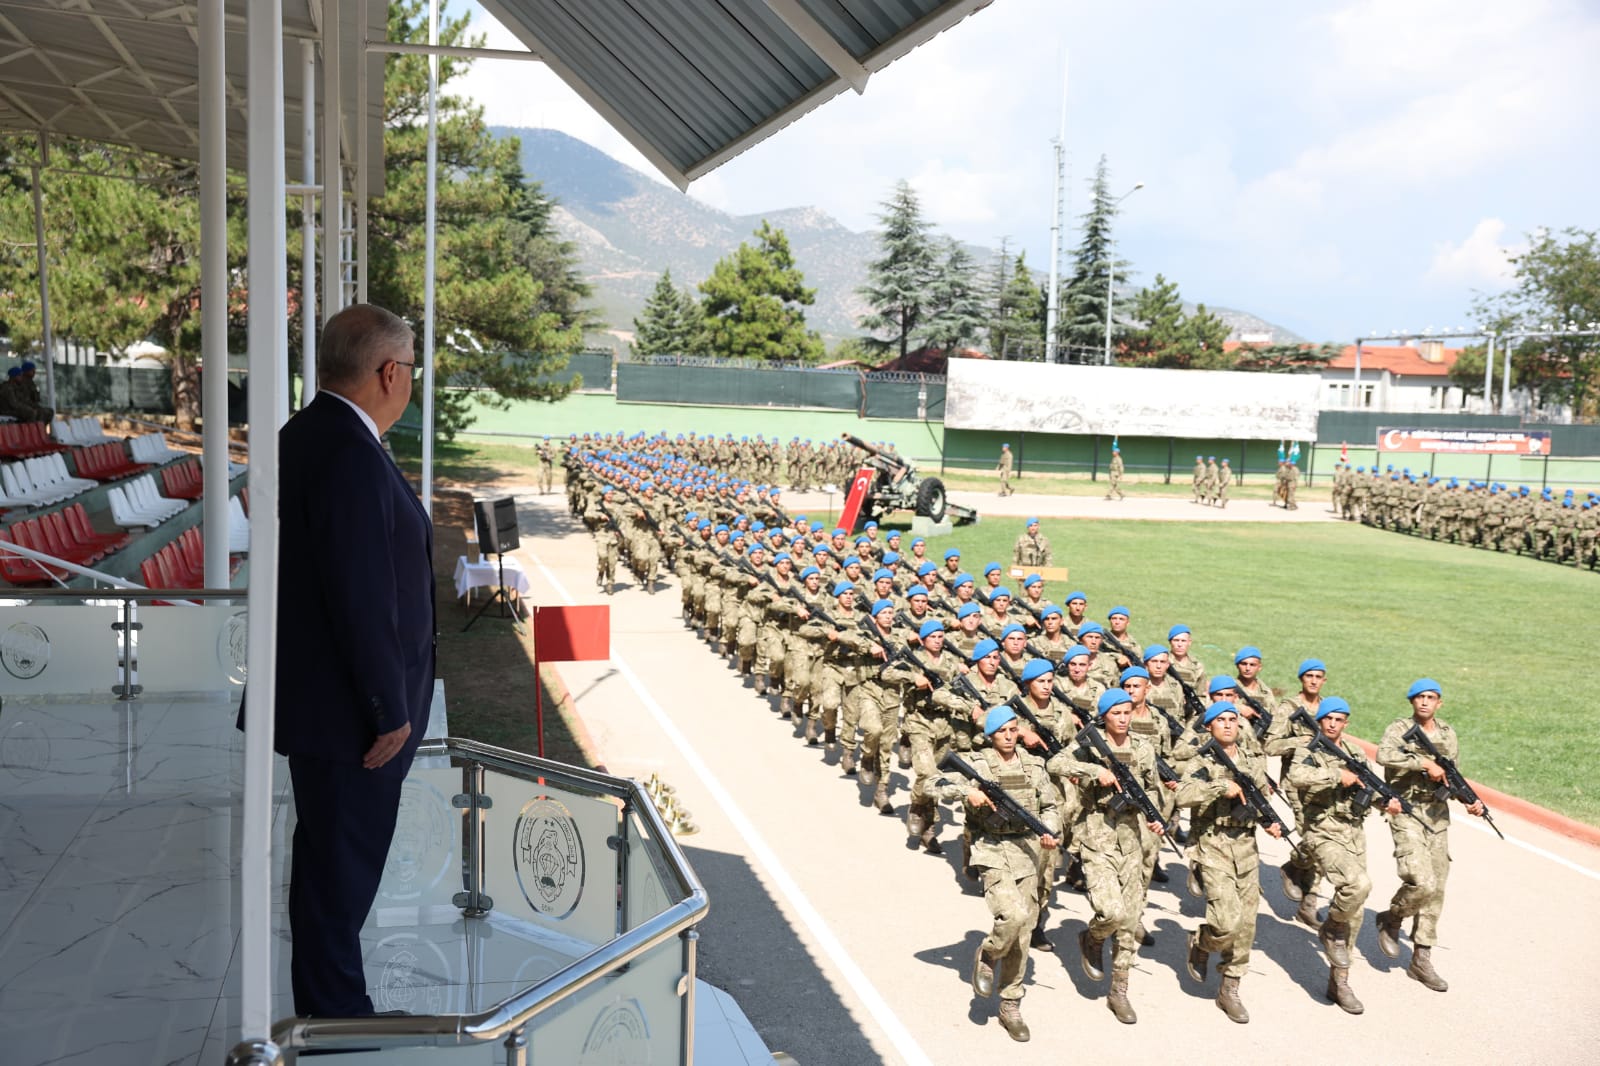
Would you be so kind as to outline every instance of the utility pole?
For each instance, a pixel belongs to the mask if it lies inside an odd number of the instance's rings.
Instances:
[[[1066,184],[1066,169],[1065,130],[1068,76],[1066,55],[1062,53],[1062,93],[1058,132],[1053,144],[1055,168],[1047,315],[1044,362],[1052,363],[1058,362],[1059,281],[1061,250],[1061,232]]]

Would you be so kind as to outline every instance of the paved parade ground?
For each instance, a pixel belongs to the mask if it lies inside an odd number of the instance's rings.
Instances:
[[[897,819],[867,807],[870,791],[837,770],[838,754],[807,746],[734,671],[682,625],[675,578],[649,597],[619,568],[618,592],[609,601],[596,589],[592,538],[567,512],[565,494],[516,490],[533,604],[611,603],[612,657],[608,662],[560,664],[558,670],[599,758],[612,773],[667,781],[699,830],[681,840],[710,893],[711,914],[701,929],[699,976],[734,995],[769,1046],[809,1065],[1165,1060],[1190,1063],[1593,1062],[1600,1025],[1600,849],[1498,811],[1504,843],[1452,804],[1452,873],[1434,961],[1451,990],[1435,994],[1404,974],[1410,946],[1393,962],[1378,952],[1372,917],[1398,885],[1387,829],[1375,815],[1367,824],[1373,885],[1350,979],[1367,1012],[1349,1017],[1323,998],[1328,969],[1312,930],[1295,923],[1276,868],[1288,849],[1263,837],[1263,893],[1254,954],[1241,990],[1252,1024],[1236,1027],[1213,1004],[1218,977],[1198,986],[1184,972],[1184,933],[1198,926],[1204,903],[1185,894],[1183,868],[1164,852],[1172,884],[1153,886],[1145,920],[1156,944],[1141,950],[1129,987],[1140,1024],[1123,1027],[1104,1006],[1105,983],[1090,983],[1077,968],[1075,940],[1089,913],[1085,896],[1061,889],[1047,925],[1056,953],[1032,952],[1024,1009],[1033,1042],[1015,1045],[997,1023],[998,1000],[975,1002],[968,981],[974,950],[990,923],[983,897],[959,872],[958,832],[945,808],[943,858],[907,848],[903,819],[909,782],[903,770],[893,772]],[[986,513],[1226,521],[1329,521],[1325,503],[1309,501],[1293,513],[1244,499],[1216,512],[1177,497],[1122,500],[1020,495],[970,499]],[[1365,716],[1352,731],[1372,739],[1386,719]],[[826,507],[825,496],[787,498],[789,509]],[[1485,752],[1463,751],[1467,773]]]

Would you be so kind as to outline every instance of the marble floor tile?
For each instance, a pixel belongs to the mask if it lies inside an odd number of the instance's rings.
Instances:
[[[44,1011],[33,1009],[18,1011],[0,1008],[0,1055],[6,1063],[27,1066],[47,1063],[51,1066],[104,1066],[109,1063],[168,1064],[198,1064],[216,1008],[215,998],[172,1002],[102,999],[76,1010]]]

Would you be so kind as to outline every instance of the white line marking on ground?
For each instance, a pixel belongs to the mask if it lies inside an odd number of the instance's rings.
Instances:
[[[932,1066],[932,1062],[847,951],[744,812],[624,659],[613,652],[612,663],[702,782],[788,904],[798,916],[819,947],[847,982],[865,1012],[879,1025],[903,1061],[910,1066]],[[569,606],[575,602],[563,585],[532,551],[527,551],[538,570]]]
[[[1591,879],[1600,881],[1600,872],[1590,869],[1564,857],[1545,849],[1508,835],[1505,841]],[[1459,825],[1486,835],[1492,835],[1492,830],[1485,825],[1480,824],[1470,816],[1462,819],[1452,819],[1452,825]]]

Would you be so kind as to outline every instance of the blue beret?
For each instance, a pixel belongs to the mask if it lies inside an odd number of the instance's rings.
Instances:
[[[831,555],[831,550],[829,546],[825,544],[818,544],[813,550],[814,555],[828,554]]]
[[[798,525],[800,523],[808,521],[806,515],[802,514],[795,516],[794,523]]]
[[[960,558],[961,554],[959,550],[953,548],[945,551],[943,558],[947,561],[953,558]]]
[[[920,544],[925,544],[926,542],[924,537],[919,536],[912,539],[911,545],[913,548]],[[895,535],[899,535],[897,530]]]
[[[1262,655],[1259,648],[1249,645],[1239,649],[1234,659],[1236,665],[1245,659],[1250,658],[1261,659]]]
[[[1040,620],[1042,621],[1053,616],[1058,617],[1062,617],[1063,613],[1059,607],[1052,605],[1045,608],[1040,615]]]
[[[1136,666],[1131,666],[1120,673],[1118,685],[1126,683],[1129,679],[1141,679],[1150,680],[1150,675],[1144,668]]]
[[[935,572],[937,568],[931,561],[925,561],[918,566],[916,573],[920,577]]]
[[[1440,684],[1433,679],[1423,678],[1412,683],[1407,692],[1407,699],[1409,700],[1423,693],[1432,692],[1442,696],[1442,690]]]
[[[981,607],[975,603],[969,602],[961,606],[956,613],[956,619],[961,620],[981,612]]]
[[[1237,685],[1233,678],[1222,676],[1211,678],[1208,688],[1208,694],[1213,695],[1219,692],[1226,691],[1237,691]]]
[[[872,580],[875,582],[879,580],[893,580],[893,572],[886,568],[880,568],[873,573]]]
[[[1306,673],[1312,671],[1319,671],[1326,672],[1326,666],[1322,660],[1314,658],[1309,658],[1302,661],[1297,668],[1297,677],[1302,676]]]
[[[832,594],[836,597],[848,592],[854,592],[854,584],[846,579],[835,583]]]
[[[712,525],[709,519],[702,518],[697,521],[696,526],[696,530],[709,528]]]
[[[1001,630],[1000,639],[1003,640],[1012,635],[1018,633],[1025,633],[1024,629],[1019,623],[1009,623]]]
[[[898,529],[889,529],[886,534],[886,540],[893,540],[902,537],[902,531]]]
[[[733,541],[741,541],[745,539],[745,533],[741,530],[734,530],[730,539]]]
[[[975,662],[999,650],[998,644],[992,639],[985,638],[977,643],[969,657],[971,661]]]
[[[1336,696],[1322,698],[1315,718],[1319,721],[1328,714],[1337,713],[1349,716],[1350,708],[1346,699]]]
[[[730,530],[728,525],[724,523],[718,523],[713,530],[717,533],[729,532]]]
[[[1088,648],[1081,644],[1074,644],[1066,653],[1063,659],[1063,663],[1068,662],[1075,658],[1082,657],[1088,657],[1092,654]]]
[[[814,566],[808,566],[800,571],[799,577],[804,580],[814,575],[820,576],[820,572],[818,568]]]
[[[1030,516],[1026,519],[1025,526],[1031,526],[1039,524],[1039,518]]]
[[[885,610],[895,610],[895,604],[887,598],[877,600],[872,606],[871,613],[874,617]]]
[[[1108,613],[1108,619],[1119,614],[1125,617],[1129,617],[1131,613],[1126,606],[1114,606]]]
[[[906,595],[907,600],[919,597],[926,598],[930,595],[929,590],[923,585],[918,584],[912,586],[907,590]]]
[[[831,536],[838,537],[847,537],[848,535],[847,530],[837,527],[832,531]]]
[[[1009,598],[1013,598],[1011,591],[1006,586],[996,586],[989,594],[989,598],[990,602],[1003,596]]]
[[[36,364],[30,360],[24,360],[20,365],[20,371],[24,373],[28,371],[36,369]]]
[[[940,633],[944,632],[944,625],[939,619],[931,619],[923,622],[919,629],[919,639],[925,639],[935,633]]]
[[[1000,571],[1003,569],[1000,563],[996,562],[990,562],[985,565],[983,572],[985,577],[992,572]]]
[[[884,566],[890,566],[900,561],[900,554],[890,551],[883,556],[882,562]]]
[[[1187,625],[1181,624],[1177,624],[1170,628],[1167,635],[1167,639],[1169,642],[1177,636],[1184,634],[1192,634],[1192,630]]]
[[[1237,709],[1232,702],[1224,700],[1216,702],[1207,708],[1202,718],[1202,724],[1208,725],[1215,719],[1225,713],[1237,714]]]
[[[1022,585],[1025,589],[1036,584],[1042,584],[1043,580],[1041,576],[1037,574],[1029,574],[1022,580]]]
[[[779,551],[774,557],[773,561],[774,565],[787,561],[792,562],[793,560],[789,552]]]
[[[1074,600],[1083,600],[1086,602],[1087,597],[1085,593],[1081,591],[1074,591],[1065,596],[1065,602],[1070,603]]]
[[[752,522],[750,527],[752,532],[761,532],[766,530],[766,525],[762,522],[758,520]]]
[[[873,520],[869,520],[864,525],[863,529],[872,529],[879,528],[879,523]]]
[[[959,587],[965,584],[975,584],[974,579],[971,574],[962,573],[958,573],[953,581],[953,587]]]
[[[14,378],[19,377],[22,373],[20,367],[14,366],[7,369],[7,378]]]
[[[990,709],[987,713],[984,720],[984,730],[986,735],[991,735],[1010,722],[1016,719],[1016,713],[1008,706],[1003,705]]]
[[[1153,642],[1149,645],[1145,647],[1143,658],[1144,662],[1148,663],[1155,658],[1170,654],[1168,648],[1159,642]]]
[[[687,521],[696,519],[698,516],[698,512],[692,511],[686,512],[685,519]]]
[[[846,557],[842,565],[845,567],[849,567],[853,565],[861,567],[862,563],[858,557],[852,555],[847,557]]]
[[[871,544],[871,538],[863,534],[857,537],[853,543],[856,545],[867,544]]]
[[[1104,628],[1097,623],[1090,621],[1086,621],[1080,628],[1079,639],[1091,634],[1104,634]]]
[[[1026,664],[1021,673],[1021,681],[1026,684],[1039,677],[1053,674],[1054,666],[1049,659],[1034,658]]]
[[[1097,716],[1103,716],[1113,708],[1122,704],[1131,704],[1132,700],[1128,693],[1118,687],[1105,691],[1098,699],[1096,705]]]

